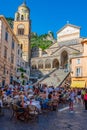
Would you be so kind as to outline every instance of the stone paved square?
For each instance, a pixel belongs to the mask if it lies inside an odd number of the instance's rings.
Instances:
[[[48,112],[42,113],[43,114],[39,115],[39,119],[36,121],[31,121],[25,122],[13,119],[10,122],[10,114],[11,114],[9,110],[10,109],[5,110],[4,112],[4,116],[1,116],[0,119],[0,130],[87,130],[87,111],[84,110],[84,107],[80,106],[82,105],[77,105],[75,108],[74,112],[72,113],[69,112],[68,109],[63,111],[53,111],[46,113]]]

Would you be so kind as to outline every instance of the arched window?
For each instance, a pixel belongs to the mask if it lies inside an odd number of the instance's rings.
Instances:
[[[37,69],[37,66],[34,60],[31,64],[33,65],[31,65],[32,69]]]
[[[18,15],[16,19],[18,22],[19,18]]]
[[[41,59],[38,63],[38,69],[43,69],[43,61]]]
[[[19,26],[18,24],[18,35],[24,35],[24,25],[20,24]]]
[[[66,69],[67,69],[68,63],[68,55],[67,51],[64,50],[61,54],[61,66]]]
[[[56,59],[54,59],[53,62],[53,68],[59,68],[59,61]]]
[[[24,17],[25,16],[21,15],[21,20],[24,20]]]
[[[45,68],[47,69],[51,68],[51,64],[49,59],[48,58],[45,62]]]
[[[32,66],[32,69],[37,69],[36,65],[34,63]]]

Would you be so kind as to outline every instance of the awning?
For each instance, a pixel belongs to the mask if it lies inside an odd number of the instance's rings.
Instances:
[[[85,88],[85,81],[81,80],[83,81],[72,81],[71,86],[73,88]]]

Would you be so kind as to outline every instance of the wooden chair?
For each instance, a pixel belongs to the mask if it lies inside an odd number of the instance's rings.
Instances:
[[[58,100],[54,99],[52,103],[53,109],[53,110],[57,110],[58,108]]]
[[[48,109],[49,110],[53,110],[53,103],[54,102],[50,101],[47,103]]]
[[[29,116],[29,117],[31,120],[35,120],[38,119],[39,112],[36,106],[32,105],[29,105],[28,108],[29,112],[28,110]]]
[[[11,104],[12,114],[11,119],[10,117],[10,121],[13,117],[16,117],[16,119],[23,120],[23,121],[27,119],[27,112],[25,108],[21,107],[19,107],[19,106],[15,104]]]

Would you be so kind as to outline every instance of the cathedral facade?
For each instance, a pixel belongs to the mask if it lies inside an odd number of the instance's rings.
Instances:
[[[80,27],[67,23],[66,25],[57,32],[57,41],[51,46],[47,49],[46,49],[44,53],[43,52],[42,50],[39,50],[39,56],[37,57],[32,57],[31,62],[32,71],[33,70],[38,70],[45,74],[44,75],[50,72],[54,69],[64,69],[71,73],[71,78],[72,82],[71,86],[73,87],[78,86],[77,83],[77,81],[84,81],[85,84],[87,84],[87,72],[85,72],[86,69],[87,71],[87,68],[84,69],[83,62],[77,65],[77,61],[78,61],[78,63],[82,56],[84,58],[82,59],[86,58],[87,54],[86,55],[87,49],[86,44],[82,44],[84,40],[85,39],[80,36]],[[80,82],[81,84],[81,88],[83,84],[83,88],[85,85]],[[85,57],[84,55],[84,51],[85,50]],[[84,49],[84,45],[85,45],[85,49]],[[85,61],[86,64],[86,60],[83,61]]]
[[[44,54],[42,50],[39,50],[39,56],[37,57],[33,57],[31,60],[32,69],[46,70],[47,71],[51,70],[55,68],[61,68],[70,70],[71,64],[71,58],[76,55],[82,52],[83,52],[83,48],[81,43],[82,39],[80,36],[80,27],[74,26],[76,25],[66,24],[62,29],[57,32],[57,40],[54,44],[44,51]]]

